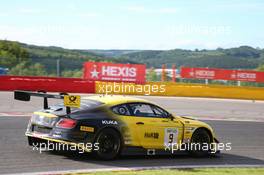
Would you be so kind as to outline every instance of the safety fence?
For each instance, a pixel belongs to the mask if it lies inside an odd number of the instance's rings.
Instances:
[[[102,94],[117,94],[140,95],[164,96],[196,97],[201,97],[218,98],[239,99],[260,100],[264,100],[264,88],[248,87],[229,86],[219,85],[210,85],[182,83],[162,82],[149,82],[143,85],[128,83],[101,82],[97,81],[95,87],[95,93]]]
[[[89,81],[84,79],[78,78],[63,78],[45,77],[23,76],[0,76],[0,91],[26,90],[31,91],[63,92],[76,93],[89,93],[106,94],[141,95],[168,96],[196,97],[224,98],[237,99],[264,100],[264,88],[250,87],[241,87],[234,86],[214,85],[190,84],[167,82],[148,82],[144,84],[122,83],[107,82],[95,81]]]
[[[92,81],[88,81],[84,79],[78,78],[63,78],[47,77],[25,76],[0,76],[0,91],[7,91],[20,90],[37,91],[58,92],[82,93],[94,93],[95,91],[95,83]]]

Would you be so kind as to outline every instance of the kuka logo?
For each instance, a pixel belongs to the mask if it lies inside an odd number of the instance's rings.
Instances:
[[[109,120],[102,120],[102,124],[113,125],[117,125],[119,123],[117,121]]]

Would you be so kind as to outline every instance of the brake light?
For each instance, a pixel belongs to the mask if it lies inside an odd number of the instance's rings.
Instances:
[[[63,119],[61,119],[56,125],[56,127],[68,129],[70,129],[74,128],[76,124],[76,120],[65,118]]]

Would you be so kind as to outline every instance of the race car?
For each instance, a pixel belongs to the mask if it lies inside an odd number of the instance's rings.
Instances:
[[[102,95],[82,97],[78,96],[73,96],[63,93],[58,95],[42,92],[14,91],[14,97],[16,100],[29,101],[31,96],[42,97],[44,100],[44,105],[42,109],[33,113],[30,120],[25,134],[28,139],[29,146],[40,146],[44,143],[58,143],[68,145],[75,146],[88,152],[93,152],[99,159],[110,160],[116,158],[123,152],[129,148],[145,150],[147,154],[154,154],[160,151],[172,153],[175,151],[186,151],[195,156],[206,156],[218,152],[215,147],[218,142],[215,134],[212,128],[206,123],[187,117],[183,117],[172,114],[158,105],[144,99],[117,95]],[[55,105],[48,106],[48,98],[62,99],[65,102]],[[207,149],[202,148],[207,145]]]

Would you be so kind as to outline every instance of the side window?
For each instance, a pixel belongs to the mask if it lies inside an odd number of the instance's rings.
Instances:
[[[154,114],[158,117],[167,118],[169,114],[167,114],[169,113],[164,110],[156,106],[152,106],[152,108],[154,112]]]
[[[130,116],[130,113],[126,105],[124,104],[116,106],[115,106],[111,108],[114,113],[119,115],[123,115]]]
[[[151,106],[147,104],[137,103],[133,104],[129,104],[130,107],[133,115],[135,116],[150,117],[155,117],[154,111],[153,111]]]

